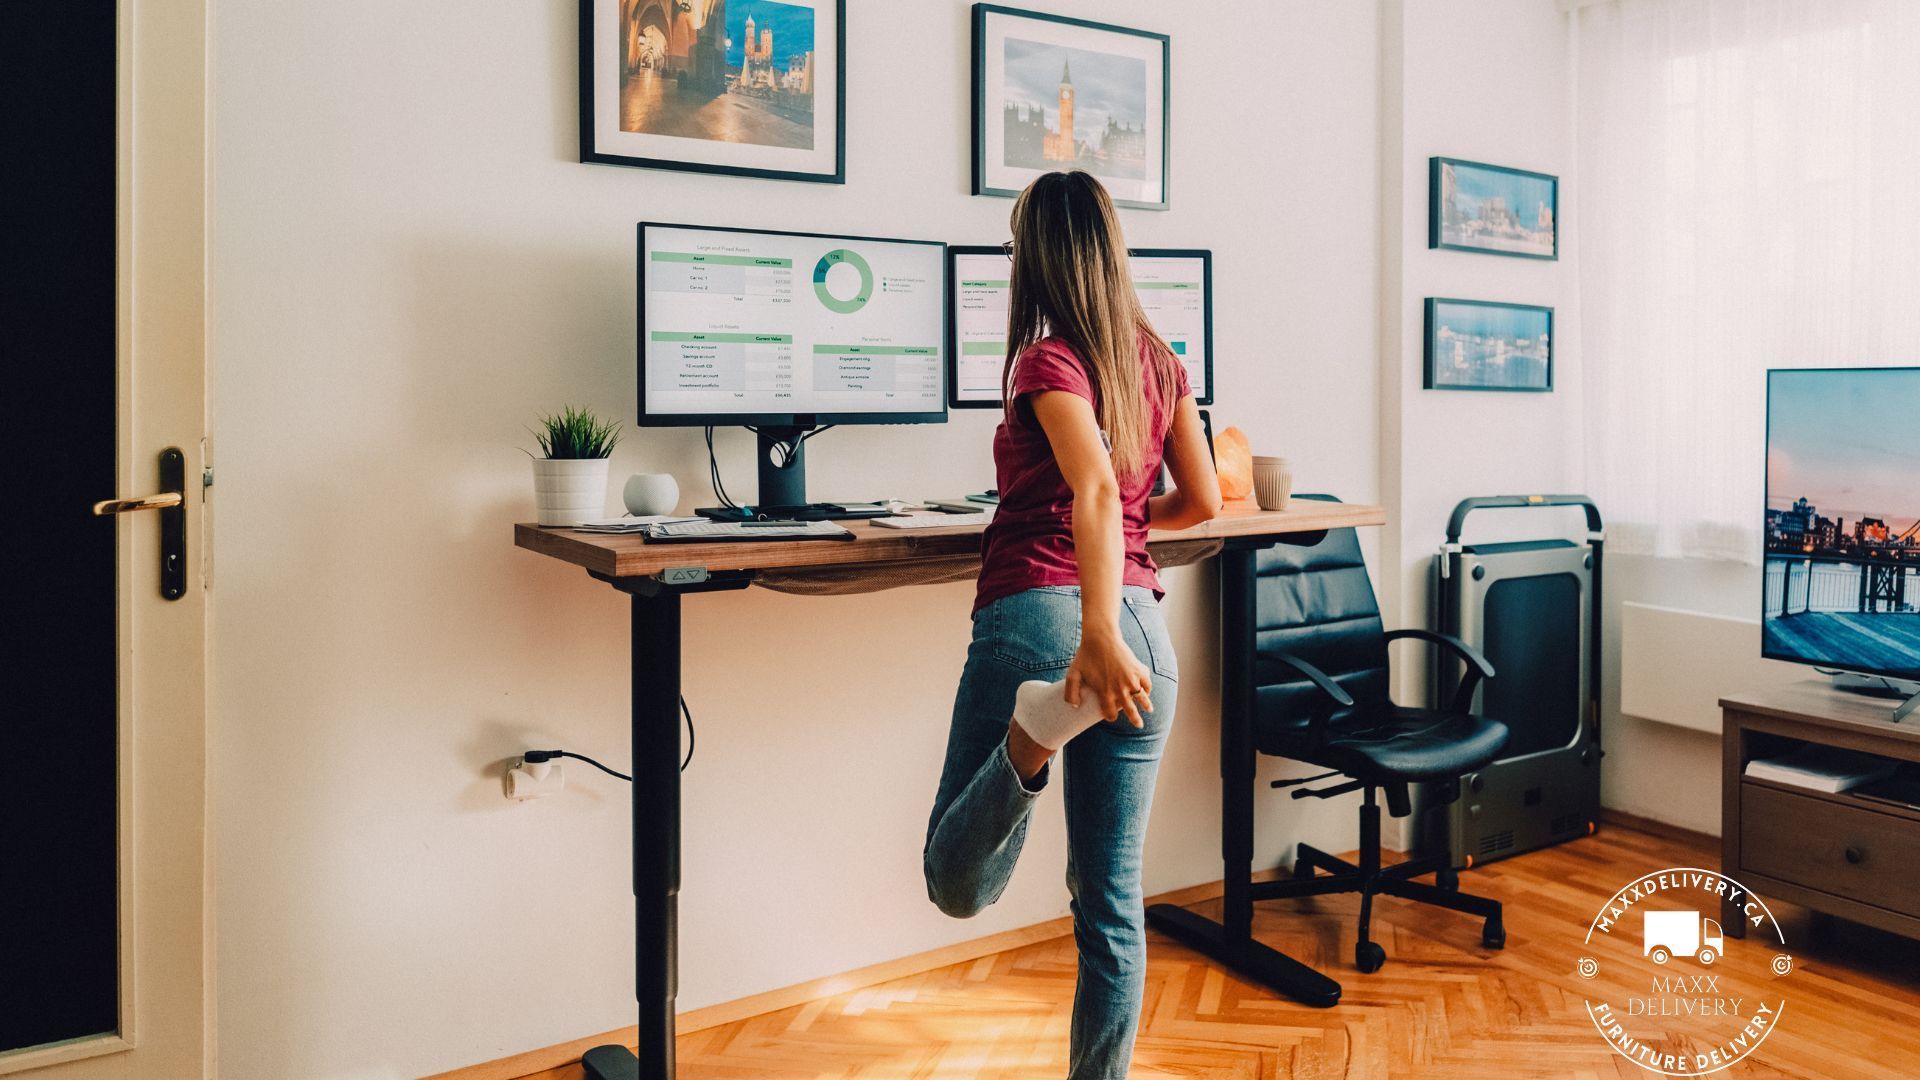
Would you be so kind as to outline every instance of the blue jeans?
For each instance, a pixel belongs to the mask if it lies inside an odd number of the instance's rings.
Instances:
[[[1162,614],[1151,590],[1127,586],[1120,618],[1123,640],[1152,673],[1151,711],[1141,729],[1125,721],[1101,723],[1073,738],[1064,749],[1064,795],[1069,849],[1066,871],[1079,964],[1071,1030],[1070,1078],[1101,1080],[1126,1077],[1139,1019],[1145,979],[1145,919],[1141,880],[1142,849],[1158,764],[1175,709],[1178,669]],[[1024,841],[1033,802],[1045,788],[1052,763],[1027,785],[1021,782],[1008,757],[1005,739],[1017,685],[1027,680],[1061,681],[1080,642],[1080,595],[1074,585],[1034,588],[996,601],[975,614],[972,640],[955,703],[945,763],[929,824],[923,862],[929,897],[947,915],[970,918],[999,898],[1010,878]]]

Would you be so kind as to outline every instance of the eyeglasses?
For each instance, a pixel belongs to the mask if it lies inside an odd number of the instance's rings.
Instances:
[[[1013,241],[1009,240],[1002,243],[1001,247],[1008,258],[1012,260],[1014,245]]]

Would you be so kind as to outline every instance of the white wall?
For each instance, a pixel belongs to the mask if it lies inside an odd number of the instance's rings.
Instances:
[[[967,196],[968,4],[849,3],[848,185],[835,187],[584,166],[575,157],[575,2],[213,2],[211,324],[219,525],[213,630],[220,1071],[238,1077],[398,1077],[489,1059],[632,1022],[627,791],[584,768],[561,799],[515,806],[500,796],[502,761],[529,745],[561,745],[621,763],[626,757],[626,608],[617,594],[576,571],[511,548],[510,523],[532,516],[524,425],[564,402],[630,418],[634,403],[633,223],[642,217],[997,242],[1010,202]],[[1063,914],[1063,850],[1057,798],[1041,808],[1021,871],[1003,902],[971,923],[945,920],[923,898],[918,852],[966,636],[969,589],[954,585],[855,598],[799,599],[759,591],[696,597],[687,604],[687,695],[699,724],[699,754],[686,777],[681,1006],[696,1007]],[[1146,0],[1061,0],[1046,7],[1174,34],[1172,212],[1125,212],[1132,242],[1215,249],[1221,422],[1242,425],[1258,449],[1292,457],[1302,487],[1378,499],[1379,26],[1374,4],[1215,2],[1202,18]],[[1170,618],[1189,675],[1150,833],[1149,891],[1217,879],[1216,694],[1209,573],[1170,572]],[[811,444],[813,490],[828,496],[935,495],[979,488],[988,477],[991,416],[969,412],[940,428],[839,429]],[[1350,809],[1266,796],[1263,860],[1300,838],[1336,848],[1352,844]],[[613,471],[670,470],[704,503],[704,460],[694,431],[630,432]],[[1462,118],[1457,139],[1437,130],[1408,144],[1554,169],[1558,155],[1465,135],[1499,128]],[[745,433],[723,434],[727,475],[749,486]],[[1558,405],[1559,397],[1502,402],[1501,416]],[[1434,409],[1482,408],[1465,394]]]
[[[1571,117],[1575,78],[1568,18],[1549,0],[1387,0],[1383,10],[1383,185],[1381,354],[1382,362],[1383,495],[1389,510],[1380,575],[1390,618],[1402,625],[1430,625],[1428,577],[1452,507],[1466,496],[1577,491],[1580,487],[1577,202]],[[1560,259],[1547,261],[1428,249],[1429,157],[1452,157],[1549,173],[1560,177]],[[1555,307],[1554,391],[1544,394],[1423,390],[1424,300],[1429,297],[1506,301]],[[1584,519],[1576,511],[1483,511],[1469,518],[1467,540],[1584,534]],[[1425,660],[1412,645],[1397,658],[1396,687],[1408,696],[1424,684]]]
[[[1761,567],[1727,561],[1609,555],[1605,569],[1602,723],[1606,756],[1602,773],[1602,805],[1646,818],[1716,836],[1721,833],[1721,739],[1714,733],[1697,731],[1621,713],[1621,604],[1636,602],[1743,619],[1757,618]],[[1710,683],[1721,680],[1720,693],[1734,693],[1743,687],[1726,684],[1715,671],[1699,671],[1696,677]]]

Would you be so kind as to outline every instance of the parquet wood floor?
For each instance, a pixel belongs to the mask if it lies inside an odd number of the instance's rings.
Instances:
[[[1322,1011],[1282,1001],[1157,934],[1151,938],[1148,990],[1132,1076],[1324,1080],[1340,1078],[1641,1080],[1655,1076],[1609,1051],[1587,1016],[1584,1000],[1597,984],[1576,974],[1577,959],[1588,953],[1623,973],[1638,953],[1638,939],[1583,945],[1589,922],[1604,899],[1643,873],[1671,866],[1715,867],[1719,856],[1699,842],[1611,826],[1594,836],[1462,874],[1462,888],[1504,901],[1509,945],[1501,952],[1481,949],[1477,919],[1389,898],[1375,902],[1375,937],[1389,954],[1385,968],[1367,976],[1351,967],[1356,897],[1257,904],[1256,936],[1334,976],[1345,988],[1341,1005]],[[1063,1077],[1076,963],[1072,939],[1063,937],[683,1036],[679,1039],[680,1076],[688,1080],[855,1078],[863,1080],[1021,1080]],[[1758,1051],[1720,1076],[1735,1080],[1920,1077],[1920,944],[1776,905],[1795,964],[1780,1025]],[[1751,937],[1730,944],[1719,968],[1731,978],[1763,979],[1775,950]],[[531,1080],[574,1080],[574,1066],[536,1074]],[[1217,916],[1218,900],[1195,906]]]

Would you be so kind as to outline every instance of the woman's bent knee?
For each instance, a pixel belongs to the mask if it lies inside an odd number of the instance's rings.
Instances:
[[[963,889],[955,889],[949,881],[943,889],[941,877],[929,860],[923,867],[928,898],[943,914],[956,919],[971,919],[989,906],[994,898],[985,898]]]

